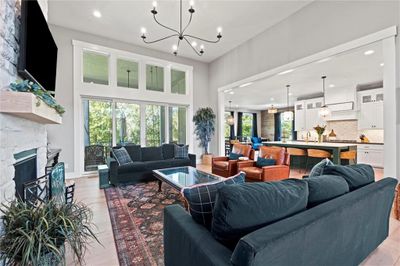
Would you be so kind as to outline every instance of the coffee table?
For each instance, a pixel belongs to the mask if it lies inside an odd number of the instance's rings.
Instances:
[[[225,180],[225,178],[212,174],[201,171],[193,167],[189,166],[182,167],[178,167],[162,169],[154,170],[153,171],[154,176],[158,179],[159,185],[159,192],[161,190],[162,181],[168,184],[178,191],[185,187],[189,187],[200,184],[209,183]]]

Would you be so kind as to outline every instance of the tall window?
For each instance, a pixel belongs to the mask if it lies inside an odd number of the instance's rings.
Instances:
[[[89,51],[83,51],[83,82],[88,83],[107,85],[109,84],[108,71],[108,56],[106,55]]]
[[[164,90],[164,68],[159,66],[150,65],[146,65],[146,88],[147,90],[163,92]]]
[[[146,129],[146,146],[158,146],[165,142],[165,107],[158,105],[146,105],[145,109]]]
[[[292,140],[293,140],[293,121],[285,121],[283,118],[283,113],[280,114],[281,128],[281,139]]]
[[[251,138],[252,134],[253,116],[253,114],[251,113],[243,113],[242,120],[242,136],[246,138]]]
[[[169,142],[171,143],[186,144],[186,118],[187,120],[186,113],[186,107],[179,107],[173,106],[175,107],[169,107]]]
[[[117,102],[116,105],[116,140],[118,144],[125,143],[131,143],[140,144],[140,107],[138,104],[126,103],[121,103]]]
[[[122,59],[117,59],[117,86],[121,87],[132,88],[138,89],[139,85],[138,84],[138,63],[136,62],[126,60]]]
[[[186,94],[186,73],[183,71],[176,70],[172,69],[171,72],[171,91],[172,93],[181,94]]]
[[[225,120],[224,129],[224,135],[225,139],[229,139],[230,137],[230,130],[231,126],[226,122],[228,118],[231,114],[231,112],[225,112],[224,115],[224,122]]]
[[[106,156],[108,153],[112,145],[112,102],[108,101],[90,100],[83,100],[84,124],[84,145],[85,159],[84,163],[85,171],[92,171],[97,169],[97,165],[104,164]]]

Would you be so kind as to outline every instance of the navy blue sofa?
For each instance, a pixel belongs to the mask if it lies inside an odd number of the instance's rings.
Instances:
[[[196,154],[189,154],[189,157],[185,159],[174,159],[174,150],[175,144],[164,144],[158,147],[141,147],[140,145],[130,144],[124,145],[132,160],[134,162],[120,166],[113,157],[112,152],[107,159],[107,164],[109,168],[109,182],[113,185],[132,183],[155,180],[152,171],[158,169],[175,167],[186,166],[191,166],[196,167]],[[121,148],[121,146],[117,146],[112,149]]]
[[[231,250],[214,239],[209,231],[203,226],[195,222],[187,212],[179,205],[172,205],[165,208],[164,213],[164,236],[165,266],[172,266],[189,265],[193,266],[214,265],[313,265],[358,265],[388,236],[389,220],[397,180],[392,178],[386,178],[380,181],[375,182],[331,200],[259,229],[241,238],[235,248]]]

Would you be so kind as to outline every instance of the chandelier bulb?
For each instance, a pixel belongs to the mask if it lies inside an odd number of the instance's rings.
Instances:
[[[205,48],[203,44],[201,44],[200,47],[201,50],[205,50],[203,49]]]
[[[153,1],[152,4],[153,8],[155,9],[157,6],[157,1]]]
[[[178,46],[177,45],[173,45],[172,47],[173,51],[177,51],[178,50]]]
[[[222,32],[222,27],[218,27],[217,30],[218,34],[221,34]]]
[[[190,44],[194,47],[198,46],[196,45],[198,44],[194,41]]]
[[[146,28],[142,27],[141,30],[142,35],[146,34],[147,30],[146,32]]]
[[[189,4],[190,4],[191,7],[193,7],[195,3],[194,4],[194,0],[190,0]]]

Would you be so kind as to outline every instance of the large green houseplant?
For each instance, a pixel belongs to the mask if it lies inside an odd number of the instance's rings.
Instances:
[[[204,149],[203,159],[203,163],[205,160],[207,165],[210,161],[209,157],[212,157],[209,153],[209,144],[211,139],[215,132],[215,119],[216,117],[212,109],[208,107],[204,108],[199,108],[193,118],[193,121],[195,125],[195,129],[194,131],[199,141],[199,146]]]
[[[98,241],[93,231],[92,212],[88,207],[81,203],[61,204],[51,201],[43,204],[39,207],[35,207],[19,200],[16,200],[7,205],[2,204],[2,230],[0,238],[0,259],[8,265],[27,265],[31,266],[54,265],[61,265],[65,264],[65,249],[64,244],[67,244],[72,252],[77,263],[82,264],[88,242],[93,240]]]

